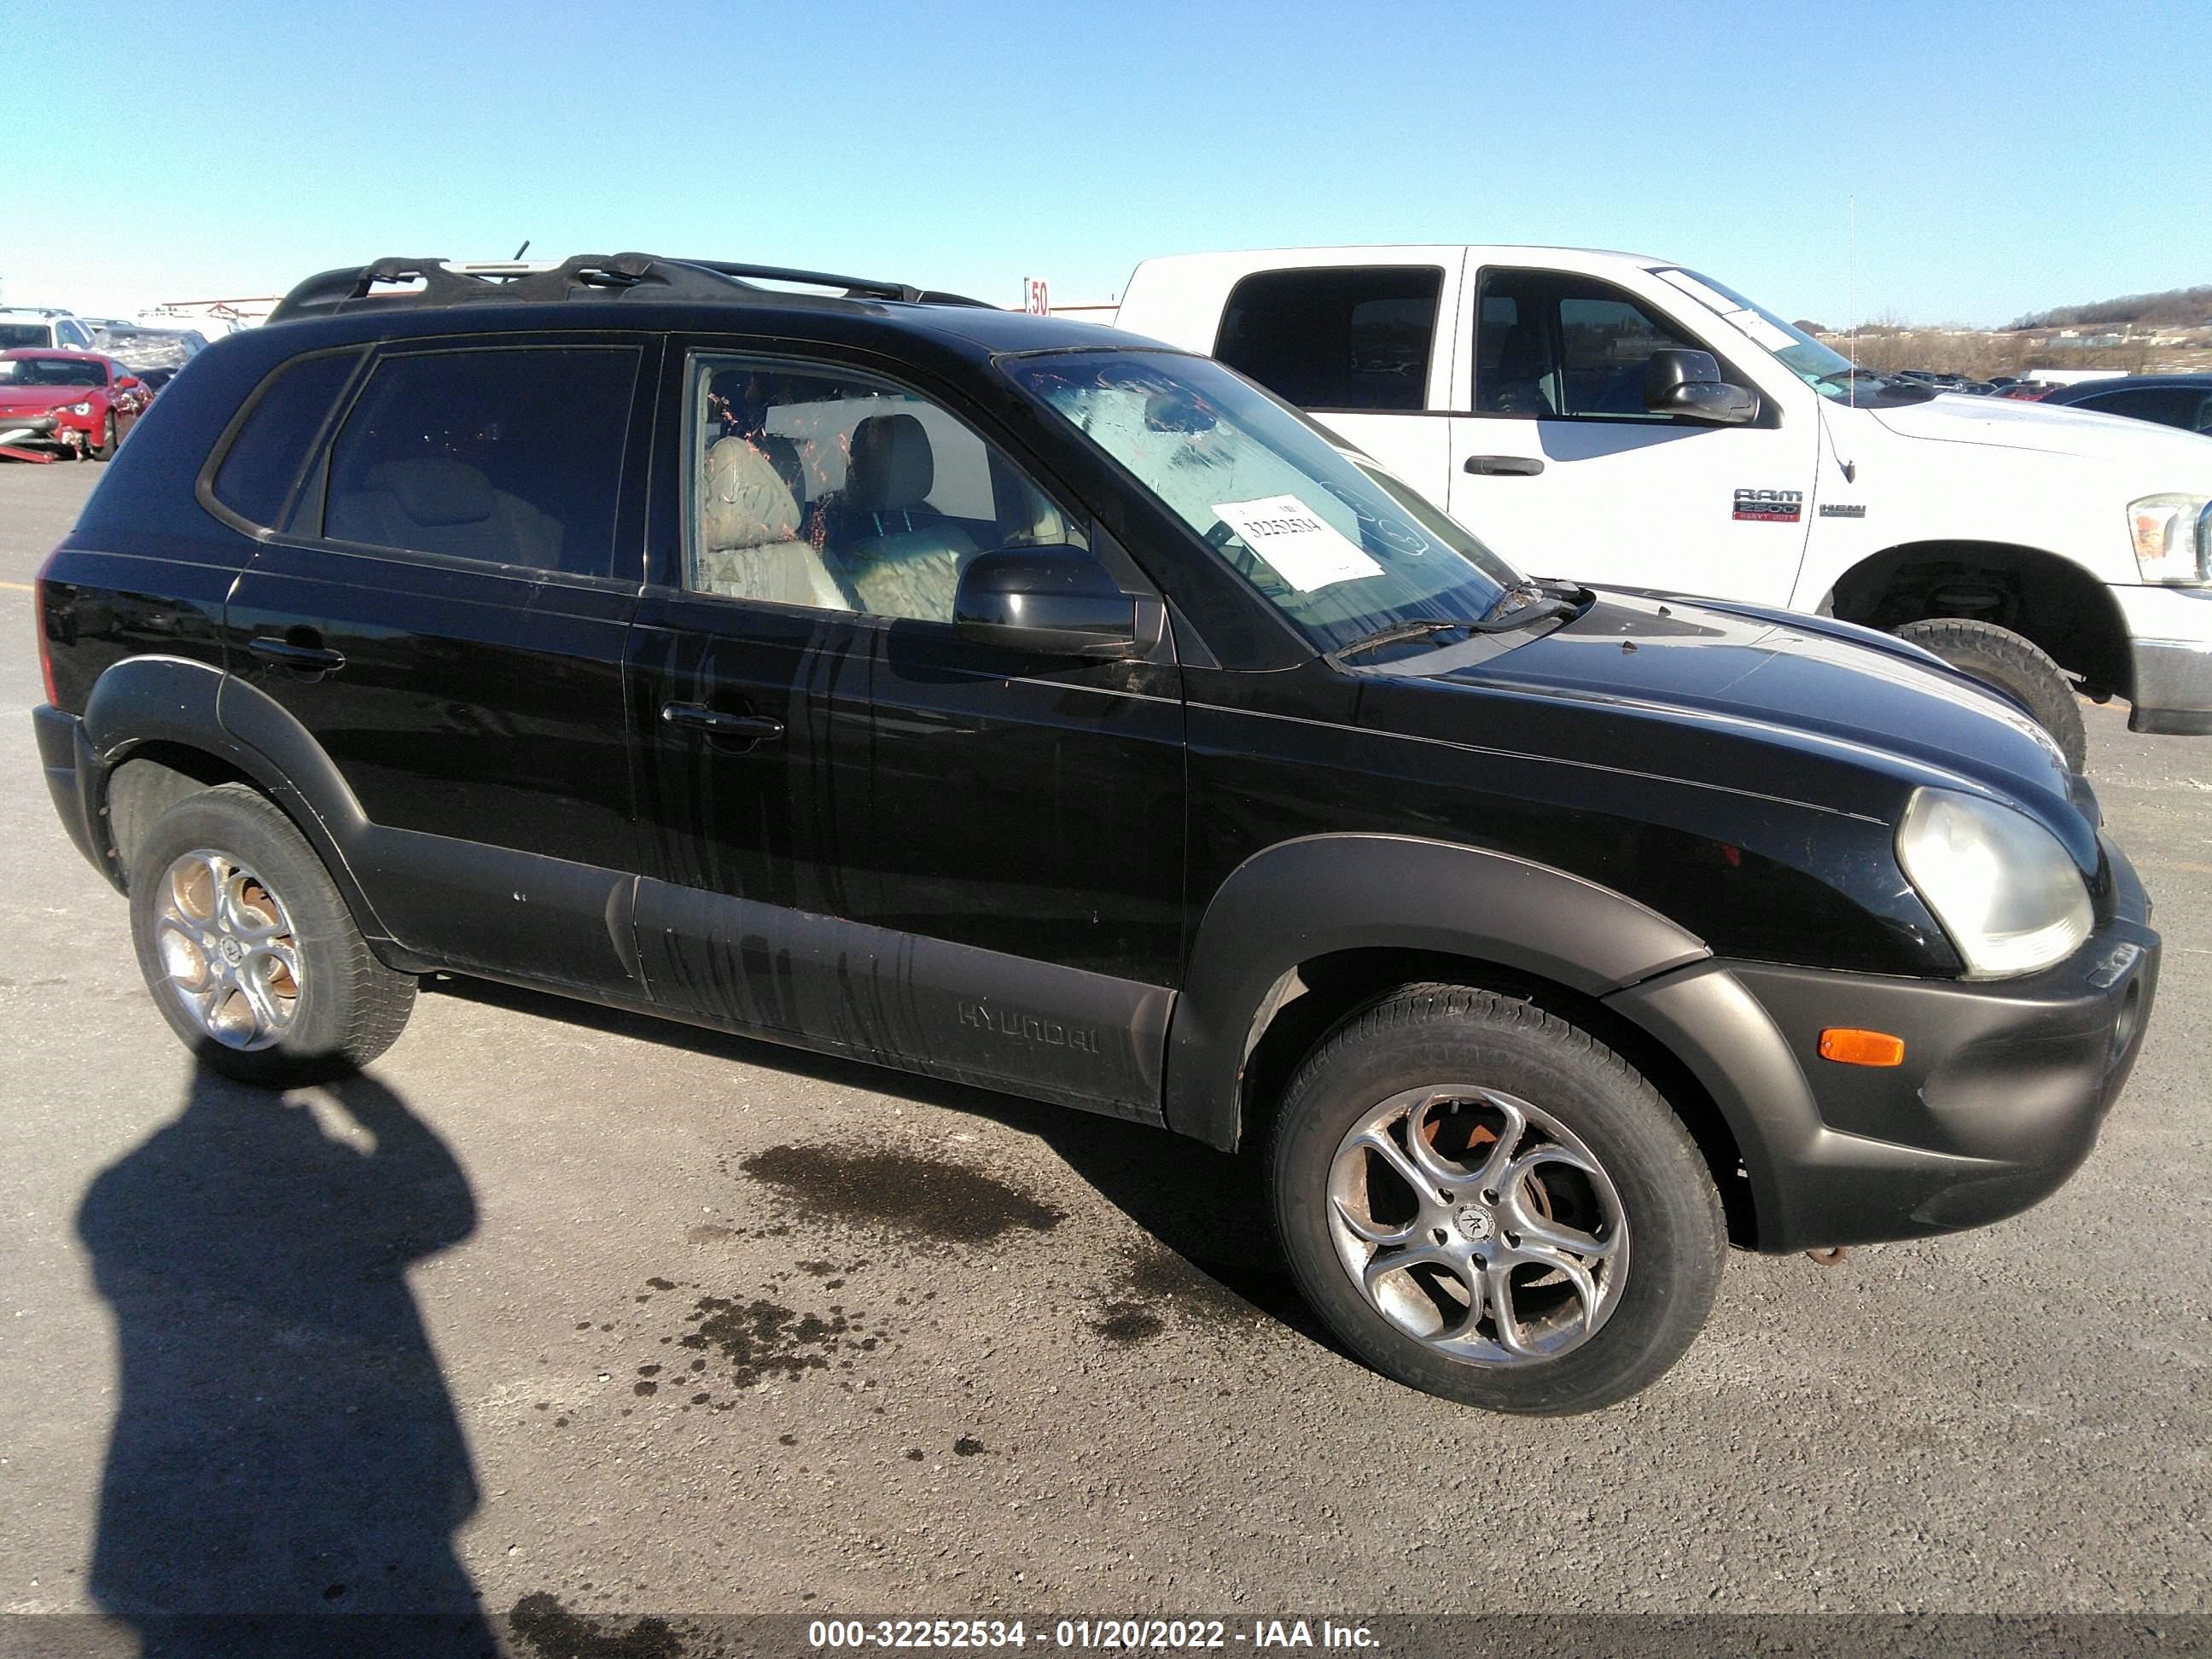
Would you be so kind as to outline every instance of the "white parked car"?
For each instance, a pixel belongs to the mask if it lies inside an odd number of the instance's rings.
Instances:
[[[67,311],[48,308],[0,308],[0,350],[19,349],[95,349],[93,333],[88,323]]]
[[[1115,326],[1220,357],[1378,459],[1520,568],[1618,586],[1664,589],[1834,616],[1903,635],[2018,696],[2081,765],[2085,739],[2070,679],[2093,699],[2129,698],[2132,730],[2212,735],[2212,441],[2190,434],[2024,402],[1952,395],[1870,374],[1737,293],[1667,260],[1590,250],[1445,246],[1298,249],[1158,258],[1138,265],[1113,319]]]

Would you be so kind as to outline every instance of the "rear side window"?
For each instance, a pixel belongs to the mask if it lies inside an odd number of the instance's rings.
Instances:
[[[628,347],[487,348],[395,356],[378,363],[337,435],[330,456],[322,531],[332,539],[583,575],[610,575],[622,468],[639,354]]]
[[[276,526],[286,499],[331,405],[360,358],[357,350],[303,357],[286,366],[268,383],[226,452],[211,486],[214,496],[223,507],[253,526],[266,527]]]
[[[1424,408],[1443,272],[1436,267],[1376,267],[1268,271],[1243,279],[1229,295],[1213,356],[1301,408],[1347,410],[1418,410]]]

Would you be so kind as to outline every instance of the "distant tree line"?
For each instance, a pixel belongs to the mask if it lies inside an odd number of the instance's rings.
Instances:
[[[2087,325],[2129,324],[2152,326],[2194,326],[2212,319],[2212,286],[2200,286],[2118,298],[2100,302],[2057,308],[2024,315],[2006,326],[2011,331],[2029,331]]]

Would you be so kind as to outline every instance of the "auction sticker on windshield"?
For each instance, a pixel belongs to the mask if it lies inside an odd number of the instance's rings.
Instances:
[[[1212,504],[1211,511],[1237,532],[1247,546],[1300,592],[1310,592],[1333,584],[1382,574],[1382,567],[1358,545],[1321,518],[1293,495],[1282,495],[1245,501]]]

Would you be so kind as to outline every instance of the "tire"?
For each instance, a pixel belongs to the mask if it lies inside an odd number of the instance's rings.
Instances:
[[[1957,618],[1932,618],[1903,625],[1894,630],[1897,636],[1923,647],[1971,676],[2006,692],[2025,705],[2060,746],[2072,771],[2082,772],[2086,763],[2086,732],[2072,683],[2054,659],[2026,638],[1994,624]]]
[[[111,410],[105,417],[100,442],[89,450],[90,458],[103,463],[112,459],[119,445],[119,441],[114,414]]]
[[[386,1049],[404,1029],[416,995],[417,981],[377,962],[320,860],[289,819],[265,797],[243,784],[228,784],[191,794],[163,811],[147,830],[133,857],[130,878],[131,925],[142,971],[165,1018],[204,1064],[234,1079],[279,1088],[319,1081],[358,1069]]]
[[[1633,1395],[1671,1367],[1705,1323],[1728,1249],[1722,1206],[1703,1158],[1681,1122],[1643,1076],[1579,1028],[1522,1001],[1464,986],[1410,985],[1341,1023],[1302,1063],[1286,1091],[1273,1137],[1269,1173],[1277,1232],[1294,1276],[1312,1308],[1356,1356],[1398,1382],[1455,1401],[1513,1414],[1560,1415],[1595,1410]],[[1414,1214],[1412,1182],[1393,1170],[1424,1174],[1407,1157],[1406,1125],[1422,1122],[1432,1202]],[[1512,1322],[1502,1326],[1487,1296],[1478,1319],[1467,1318],[1472,1281],[1502,1274]],[[1399,1153],[1394,1163],[1352,1138],[1407,1101],[1406,1115],[1382,1126]],[[1580,1238],[1603,1251],[1550,1250],[1529,1229],[1540,1226],[1554,1239]],[[1510,1188],[1498,1181],[1500,1156],[1524,1171]],[[1375,1273],[1370,1293],[1359,1275],[1386,1258],[1409,1265]],[[1401,1232],[1405,1242],[1375,1243],[1378,1231]],[[1584,1289],[1557,1266],[1574,1261]]]

